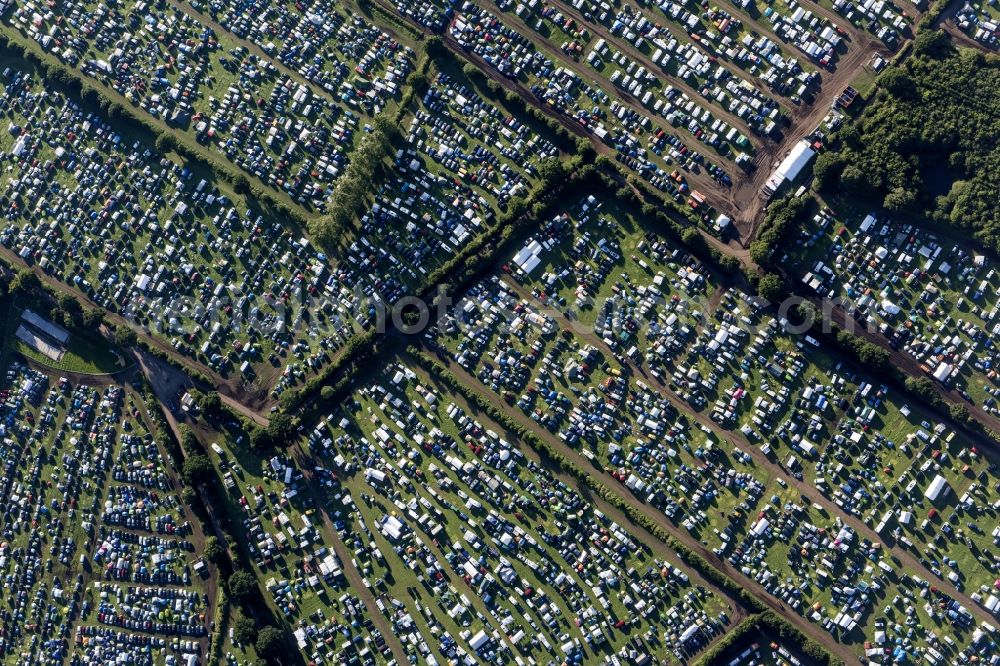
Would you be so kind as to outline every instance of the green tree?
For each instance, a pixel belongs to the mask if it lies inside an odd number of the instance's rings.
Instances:
[[[770,260],[771,252],[771,248],[767,242],[760,240],[751,241],[749,248],[749,256],[754,263],[761,265],[766,263]]]
[[[786,295],[786,286],[781,277],[773,273],[767,273],[761,277],[757,285],[757,295],[770,303],[777,303]]]
[[[178,145],[176,138],[168,132],[162,132],[157,138],[154,145],[157,151],[161,153],[165,153],[175,151]]]
[[[796,305],[795,310],[800,322],[810,322],[813,324],[820,323],[820,315],[819,311],[813,303],[809,301],[802,301]]]
[[[971,414],[965,405],[958,403],[952,403],[949,407],[949,413],[952,419],[957,423],[963,426],[969,426],[972,422]]]
[[[540,161],[538,165],[538,173],[543,183],[547,186],[551,186],[557,184],[566,177],[566,171],[562,162],[557,157],[549,157]]]
[[[697,250],[704,250],[706,247],[706,243],[700,232],[695,227],[686,227],[681,234],[681,239],[683,243]]]
[[[200,447],[200,443],[192,430],[187,424],[181,424],[179,429],[181,434],[180,443],[183,450],[188,453],[196,451]]]
[[[205,454],[198,453],[187,456],[182,466],[182,476],[186,484],[194,486],[209,480],[214,474],[214,469],[211,462]]]
[[[196,399],[196,405],[205,418],[212,420],[216,420],[220,418],[224,415],[224,410],[221,398],[217,391],[209,391],[199,395]]]
[[[253,574],[248,571],[241,569],[231,574],[227,582],[229,593],[233,599],[242,602],[252,597],[258,591],[256,579]]]
[[[82,325],[88,330],[95,332],[104,324],[105,318],[103,311],[96,308],[90,308],[85,310],[82,317]]]
[[[63,314],[66,320],[74,325],[78,325],[82,323],[83,315],[83,310],[79,302],[72,296],[66,293],[60,293],[57,298],[58,308]]]
[[[41,282],[35,273],[25,269],[17,271],[9,286],[9,290],[12,295],[19,296],[28,296],[36,294],[41,290]]]
[[[114,340],[115,344],[123,349],[128,349],[134,347],[138,341],[138,337],[135,331],[126,325],[119,325],[115,327],[114,336]]]
[[[258,632],[256,622],[251,618],[244,615],[240,614],[233,623],[233,637],[236,642],[242,645],[252,645],[257,638]]]
[[[917,202],[917,197],[916,193],[901,187],[896,187],[885,196],[884,201],[885,208],[894,212],[901,212],[913,208]]]
[[[949,55],[953,50],[950,41],[945,33],[941,30],[934,30],[920,29],[914,40],[914,53],[931,58],[939,58]]]
[[[889,366],[890,353],[887,350],[875,344],[866,342],[861,345],[858,351],[858,359],[863,365],[872,370],[877,371],[886,370]]]
[[[428,56],[433,59],[438,58],[446,52],[446,48],[439,36],[434,36],[425,41],[425,49]]]
[[[830,151],[820,154],[817,158],[813,166],[814,183],[817,190],[825,192],[833,191],[839,186],[840,178],[846,166],[846,161],[840,153]]]
[[[217,537],[213,536],[208,536],[206,540],[204,551],[204,556],[207,560],[216,564],[222,562],[225,556],[225,549],[220,543]]]
[[[741,268],[741,262],[734,256],[726,254],[723,254],[719,257],[718,262],[719,266],[722,271],[733,275],[737,274]]]
[[[864,197],[869,196],[873,193],[873,188],[870,176],[860,165],[848,163],[842,172],[840,181],[843,189],[853,194]]]
[[[278,629],[272,626],[268,626],[259,631],[255,644],[255,649],[258,655],[267,658],[273,658],[278,656],[282,652],[284,644],[284,634]]]
[[[427,75],[421,72],[415,72],[409,79],[410,86],[414,90],[415,94],[422,97],[428,89],[430,84]]]
[[[295,431],[297,427],[297,420],[288,414],[279,412],[272,416],[267,427],[267,435],[272,445],[277,446],[289,443],[294,437]]]
[[[912,78],[900,68],[893,67],[888,69],[879,76],[878,81],[878,85],[892,96],[902,100],[914,100],[919,97],[916,85]]]
[[[908,377],[905,381],[905,388],[910,392],[932,405],[937,405],[941,403],[941,399],[934,386],[933,382],[928,377]]]

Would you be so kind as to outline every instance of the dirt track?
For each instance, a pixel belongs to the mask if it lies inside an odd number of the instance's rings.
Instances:
[[[857,28],[833,12],[814,3],[807,3],[814,13],[825,17],[841,26],[848,35],[848,51],[839,57],[833,72],[821,71],[821,83],[813,92],[813,103],[790,107],[787,125],[779,142],[756,138],[757,149],[753,163],[755,168],[750,175],[728,163],[734,185],[726,189],[706,173],[685,173],[692,187],[701,190],[713,206],[731,215],[744,247],[749,244],[763,215],[765,203],[758,194],[774,167],[790,150],[795,143],[813,131],[829,111],[833,102],[867,64],[875,52],[889,58],[893,52],[871,35]],[[520,83],[504,76],[473,53],[465,50],[446,31],[441,36],[444,43],[459,57],[476,65],[494,81],[545,112],[577,135],[589,139],[599,154],[614,155],[616,151],[599,140],[580,124],[539,100]],[[649,114],[640,104],[614,87],[606,77],[566,56],[560,55],[558,60],[585,80],[598,79],[607,90],[618,93],[621,101],[636,110]],[[560,53],[559,48],[535,32],[521,19],[518,28],[543,44],[548,52]],[[614,43],[631,57],[654,71],[647,59],[621,40],[616,39]],[[687,91],[693,100],[701,97],[681,80],[664,75],[664,79]],[[558,5],[569,16],[582,20],[579,14],[559,0]],[[707,149],[692,138],[684,142],[711,157]],[[607,30],[597,24],[586,23],[597,34],[606,34]],[[510,24],[513,19],[505,13],[496,12],[503,22]],[[732,120],[715,105],[706,105],[715,113]],[[413,21],[406,20],[417,29],[430,36],[429,31]],[[673,130],[654,116],[653,121],[669,131]],[[394,11],[390,6],[376,0],[385,11]],[[754,20],[744,14],[744,21]],[[730,64],[720,57],[720,64]],[[759,27],[765,24],[747,24]]]
[[[749,245],[763,216],[765,203],[759,196],[760,190],[770,175],[775,164],[786,156],[796,142],[813,132],[829,111],[833,103],[840,94],[854,79],[876,52],[888,58],[892,53],[874,38],[869,37],[863,42],[853,42],[847,53],[839,59],[835,73],[824,72],[820,86],[815,92],[815,99],[811,105],[799,107],[792,115],[791,124],[785,131],[783,140],[770,151],[762,151],[755,161],[757,167],[752,176],[736,183],[734,195],[737,212],[733,217],[744,246]]]
[[[962,31],[955,23],[954,18],[958,10],[965,4],[966,0],[952,0],[949,4],[939,15],[935,23],[935,28],[943,29],[946,32],[959,44],[966,47],[979,49],[990,54],[996,54],[998,50],[972,38]]]

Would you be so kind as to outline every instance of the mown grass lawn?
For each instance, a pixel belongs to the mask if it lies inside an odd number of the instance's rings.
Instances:
[[[18,353],[30,360],[49,368],[60,371],[92,375],[111,374],[126,368],[130,364],[124,357],[120,357],[119,353],[111,343],[98,336],[91,336],[72,331],[64,356],[56,361],[33,349],[13,336],[21,320],[22,308],[12,304],[7,322],[4,339],[4,348]]]

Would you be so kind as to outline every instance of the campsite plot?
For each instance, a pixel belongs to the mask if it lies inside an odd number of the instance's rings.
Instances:
[[[997,32],[1000,27],[1000,9],[988,3],[973,3],[965,5],[956,12],[953,20],[958,28],[974,39],[995,49],[998,44]]]
[[[211,0],[204,9],[227,30],[240,38],[250,41],[276,60],[305,78],[348,107],[376,115],[399,90],[409,67],[406,58],[412,55],[408,48],[349,9],[324,0],[305,2],[273,2],[262,0],[246,3]],[[195,0],[190,3],[196,10],[203,10],[202,3]]]
[[[235,430],[210,445],[210,456],[223,480],[228,513],[240,522],[247,537],[245,545],[258,577],[275,608],[295,627],[294,638],[304,657],[317,660],[331,660],[337,663],[366,656],[384,658],[389,654],[385,639],[374,626],[358,593],[349,587],[342,562],[333,548],[333,539],[313,501],[308,482],[294,461],[283,455],[260,456],[248,447],[244,441],[233,441],[246,436]],[[359,567],[366,560],[357,559]]]
[[[814,365],[792,398],[789,411],[773,424],[772,446],[777,457],[796,456],[805,479],[842,509],[876,528],[878,535],[914,553],[931,573],[959,590],[974,594],[974,599],[992,612],[998,604],[993,589],[1000,563],[993,551],[989,526],[996,504],[996,470],[978,446],[942,424],[932,424],[931,417],[893,396],[885,386],[878,386],[835,363],[828,375]]]
[[[324,210],[337,176],[343,172],[364,116],[373,116],[399,95],[399,88],[413,65],[413,52],[357,18],[349,20],[331,9],[329,16],[309,13],[321,23],[319,33],[341,43],[338,51],[330,53],[329,64],[317,86],[307,84],[242,46],[230,35],[217,33],[177,7],[140,1],[118,8],[98,7],[82,0],[45,8],[29,0],[7,15],[8,24],[39,44],[43,49],[113,89],[142,110],[225,155],[231,162],[302,204]],[[307,36],[295,32],[290,49],[302,50]],[[307,59],[324,63],[325,48]],[[308,42],[320,49],[313,34]]]
[[[361,232],[347,250],[347,258],[366,274],[391,276],[384,284],[373,280],[369,285],[389,303],[425,283],[429,273],[490,226],[512,197],[525,196],[537,180],[540,160],[561,156],[558,147],[536,128],[511,116],[488,99],[481,96],[463,74],[438,72],[414,111],[404,119],[405,147],[396,152],[394,168],[377,194],[371,209],[361,219]]]
[[[574,119],[600,140],[615,150],[619,160],[648,179],[655,186],[683,201],[683,194],[668,182],[665,168],[674,163],[695,173],[706,171],[705,182],[732,182],[725,170],[693,147],[698,140],[682,140],[666,120],[657,120],[636,101],[623,102],[609,80],[590,79],[586,68],[567,59],[565,54],[530,39],[507,23],[513,19],[499,16],[467,2],[449,28],[450,35],[464,48],[477,55],[504,76],[521,82],[541,101],[559,112]],[[628,98],[642,99],[646,94],[632,92]]]
[[[644,635],[645,649],[679,658],[696,650],[726,622],[719,614],[726,606],[705,590],[691,585],[685,572],[654,557],[620,526],[583,502],[581,497],[485,424],[477,421],[404,366],[397,366],[347,403],[347,411],[326,418],[332,429],[317,428],[310,437],[310,449],[327,455],[374,534],[398,552],[405,543],[441,574],[417,578],[461,602],[462,609],[447,608],[449,617],[463,627],[460,647],[492,662],[505,652],[529,656],[621,653],[628,637]]]
[[[19,655],[36,663],[61,663],[71,653],[84,661],[115,655],[144,655],[161,663],[169,656],[204,655],[210,578],[191,541],[187,515],[179,505],[174,487],[164,478],[158,448],[141,415],[145,407],[120,387],[95,388],[52,379],[15,361],[6,370],[0,410],[4,465],[8,473],[3,493],[4,513],[12,518],[6,525],[0,563],[7,590],[2,603],[11,614],[0,647],[2,655]]]
[[[248,378],[267,361],[275,367],[290,351],[309,360],[312,369],[353,334],[354,323],[346,303],[335,298],[337,279],[324,269],[325,257],[278,222],[266,218],[253,202],[210,183],[209,179],[112,128],[100,118],[56,93],[43,93],[40,82],[16,70],[6,70],[3,104],[14,116],[10,131],[0,142],[12,151],[3,177],[5,228],[0,234],[0,244],[59,279],[71,283],[101,307],[125,317],[165,339],[179,351],[226,375],[237,369]],[[314,319],[297,319],[305,300],[312,299],[322,306]],[[304,333],[310,326],[316,327],[316,335]]]
[[[912,27],[915,17],[910,16],[895,3],[882,0],[825,0],[820,4],[830,7],[856,26],[863,28],[881,40],[890,48],[895,49],[900,45],[901,40],[912,35]]]
[[[858,322],[878,329],[894,347],[912,356],[928,375],[945,386],[956,389],[991,413],[998,413],[1000,389],[996,358],[996,340],[1000,330],[1000,274],[989,258],[960,243],[936,235],[917,225],[878,218],[874,214],[853,216],[844,222],[835,221],[830,211],[821,211],[803,228],[796,250],[792,252],[793,270],[802,276],[803,284],[818,295],[846,300],[845,306]]]
[[[606,215],[594,198],[555,216],[497,274],[475,285],[427,340],[518,411],[522,422],[534,422],[611,474],[636,498],[652,506],[785,603],[848,644],[874,643],[872,655],[899,648],[913,654],[972,652],[981,647],[981,636],[970,632],[976,621],[945,589],[903,574],[893,552],[832,512],[834,506],[872,525],[887,488],[868,482],[876,476],[873,456],[859,463],[854,431],[887,452],[883,464],[908,469],[912,454],[883,442],[931,442],[928,461],[946,432],[932,433],[923,416],[889,398],[882,390],[821,352],[808,340],[792,336],[752,298],[737,290],[717,290],[711,277],[668,246],[639,246],[642,226],[623,214]],[[955,528],[986,509],[989,482],[971,483],[979,468],[974,450],[956,443],[949,453],[963,462],[936,466],[961,499],[962,510],[943,518],[949,527],[924,526],[940,557],[922,560],[929,573],[949,562],[956,589],[980,589],[975,600],[988,608],[987,592],[994,579],[982,567],[995,568],[982,528]],[[574,327],[574,319],[584,320],[589,293],[605,293],[607,273],[619,277],[611,295],[632,318],[610,317],[604,330]],[[671,333],[689,330],[670,347],[645,332],[675,315],[642,308],[653,275],[661,275],[657,304],[693,301],[679,310],[691,319],[670,319]],[[910,485],[897,504],[910,505],[909,492],[922,492],[931,463],[921,461],[922,471],[906,472],[898,484]],[[804,480],[820,491],[826,502],[811,501],[796,484]],[[741,443],[719,435],[729,430]],[[900,532],[890,542],[904,547]]]

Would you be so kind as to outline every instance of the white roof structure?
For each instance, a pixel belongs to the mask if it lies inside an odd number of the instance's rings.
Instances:
[[[484,630],[481,630],[469,639],[469,645],[474,651],[478,651],[481,648],[488,642],[489,638]]]
[[[680,642],[683,643],[687,641],[691,638],[698,632],[699,628],[696,624],[692,624],[683,632],[680,638]]]
[[[787,156],[776,169],[775,175],[780,175],[783,179],[790,180],[795,180],[801,171],[811,160],[815,154],[815,150],[813,150],[807,141],[803,140],[795,145]]]
[[[64,344],[68,343],[71,334],[66,329],[43,318],[30,309],[25,309],[22,314],[22,319],[49,336],[59,343]]]
[[[776,191],[787,181],[794,181],[815,155],[816,151],[804,139],[795,144],[787,157],[779,164],[766,183],[764,189],[772,192]]]
[[[763,535],[767,529],[770,525],[768,518],[762,518],[752,526],[751,531],[757,536]]]
[[[939,474],[932,481],[924,493],[925,497],[932,501],[935,501],[944,494],[945,496],[950,488],[945,478]]]
[[[953,366],[945,362],[941,362],[937,367],[933,373],[933,377],[940,382],[945,382],[951,375],[953,370]]]

